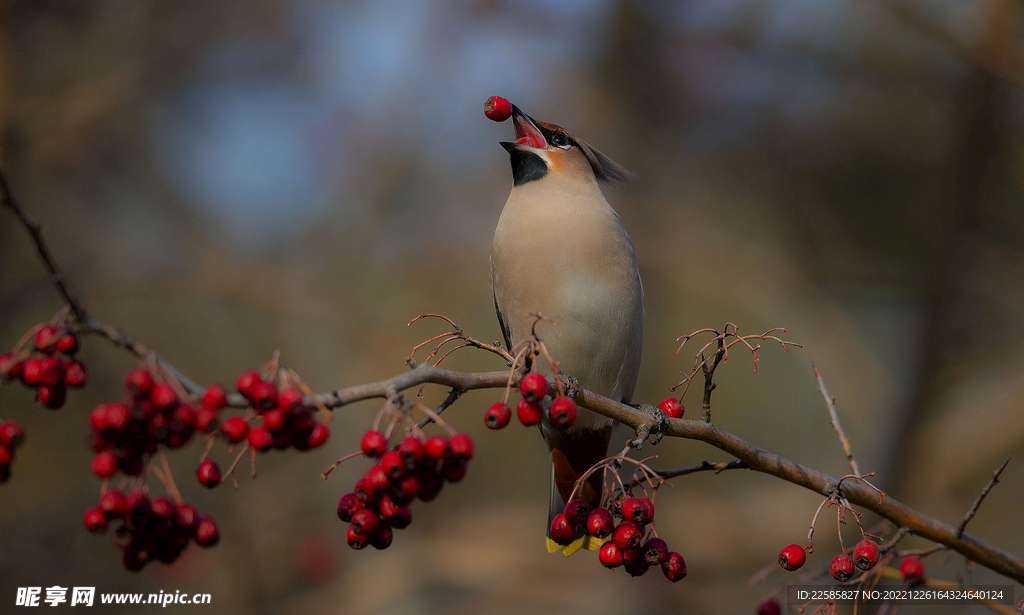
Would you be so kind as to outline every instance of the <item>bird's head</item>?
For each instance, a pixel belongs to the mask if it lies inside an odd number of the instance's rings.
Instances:
[[[509,151],[515,187],[551,175],[559,175],[573,179],[610,182],[626,181],[634,177],[631,173],[588,144],[574,136],[565,129],[554,124],[537,121],[524,113],[512,104],[512,116],[516,138],[515,142],[501,142],[502,147]]]

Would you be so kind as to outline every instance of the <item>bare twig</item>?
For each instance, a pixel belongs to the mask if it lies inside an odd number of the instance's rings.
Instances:
[[[852,451],[850,443],[840,423],[835,406],[835,398],[830,395],[827,390],[823,379],[816,365],[812,362],[813,369],[818,385],[820,391],[825,401],[830,415],[830,419],[832,426],[836,433],[852,470],[853,474],[860,475],[861,473]]]
[[[962,536],[967,524],[975,515],[980,505],[994,485],[998,483],[998,478],[1009,462],[1008,458],[999,468],[994,471],[992,477],[974,502],[957,527],[957,537]]]

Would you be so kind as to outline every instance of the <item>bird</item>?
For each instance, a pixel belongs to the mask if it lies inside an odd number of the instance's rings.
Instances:
[[[630,403],[639,374],[643,339],[643,289],[634,246],[620,218],[602,193],[601,184],[626,181],[635,177],[604,154],[558,125],[536,121],[512,104],[512,116],[516,140],[499,143],[510,155],[513,186],[496,225],[490,261],[490,279],[497,316],[507,348],[531,336],[534,325],[558,368],[581,387],[624,403]],[[570,555],[583,547],[595,549],[601,545],[584,534],[567,546],[560,546],[550,539],[551,519],[562,512],[579,476],[606,457],[615,421],[581,407],[570,429],[555,430],[546,415],[540,426],[550,452],[551,480],[547,548]],[[603,474],[597,471],[582,485],[582,496],[593,509],[599,504],[603,488]],[[543,372],[552,372],[544,359],[533,364]],[[537,313],[555,322],[538,324]]]

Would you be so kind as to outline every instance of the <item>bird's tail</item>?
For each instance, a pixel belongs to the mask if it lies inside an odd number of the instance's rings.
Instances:
[[[571,544],[563,546],[556,543],[550,538],[551,523],[555,516],[563,512],[578,480],[586,471],[606,457],[612,429],[611,425],[600,429],[581,429],[563,432],[545,432],[551,454],[552,468],[552,482],[549,509],[547,547],[549,552],[560,551],[568,557],[582,548],[597,550],[604,541],[589,536],[583,526],[577,528],[577,537]],[[594,472],[584,482],[575,496],[588,502],[592,509],[599,505],[603,487],[603,472]]]

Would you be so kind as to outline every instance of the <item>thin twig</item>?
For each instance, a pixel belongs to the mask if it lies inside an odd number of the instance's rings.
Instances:
[[[831,424],[837,435],[852,470],[853,474],[860,475],[861,473],[852,451],[850,443],[840,423],[835,406],[835,398],[830,395],[827,390],[823,379],[816,365],[812,362],[813,371],[817,380],[819,389],[826,403],[830,416]]]
[[[963,534],[967,524],[975,515],[979,507],[991,489],[999,482],[998,478],[1009,462],[1008,458],[999,468],[995,470],[990,480],[976,499],[971,507],[957,527],[957,537],[960,538]]]

